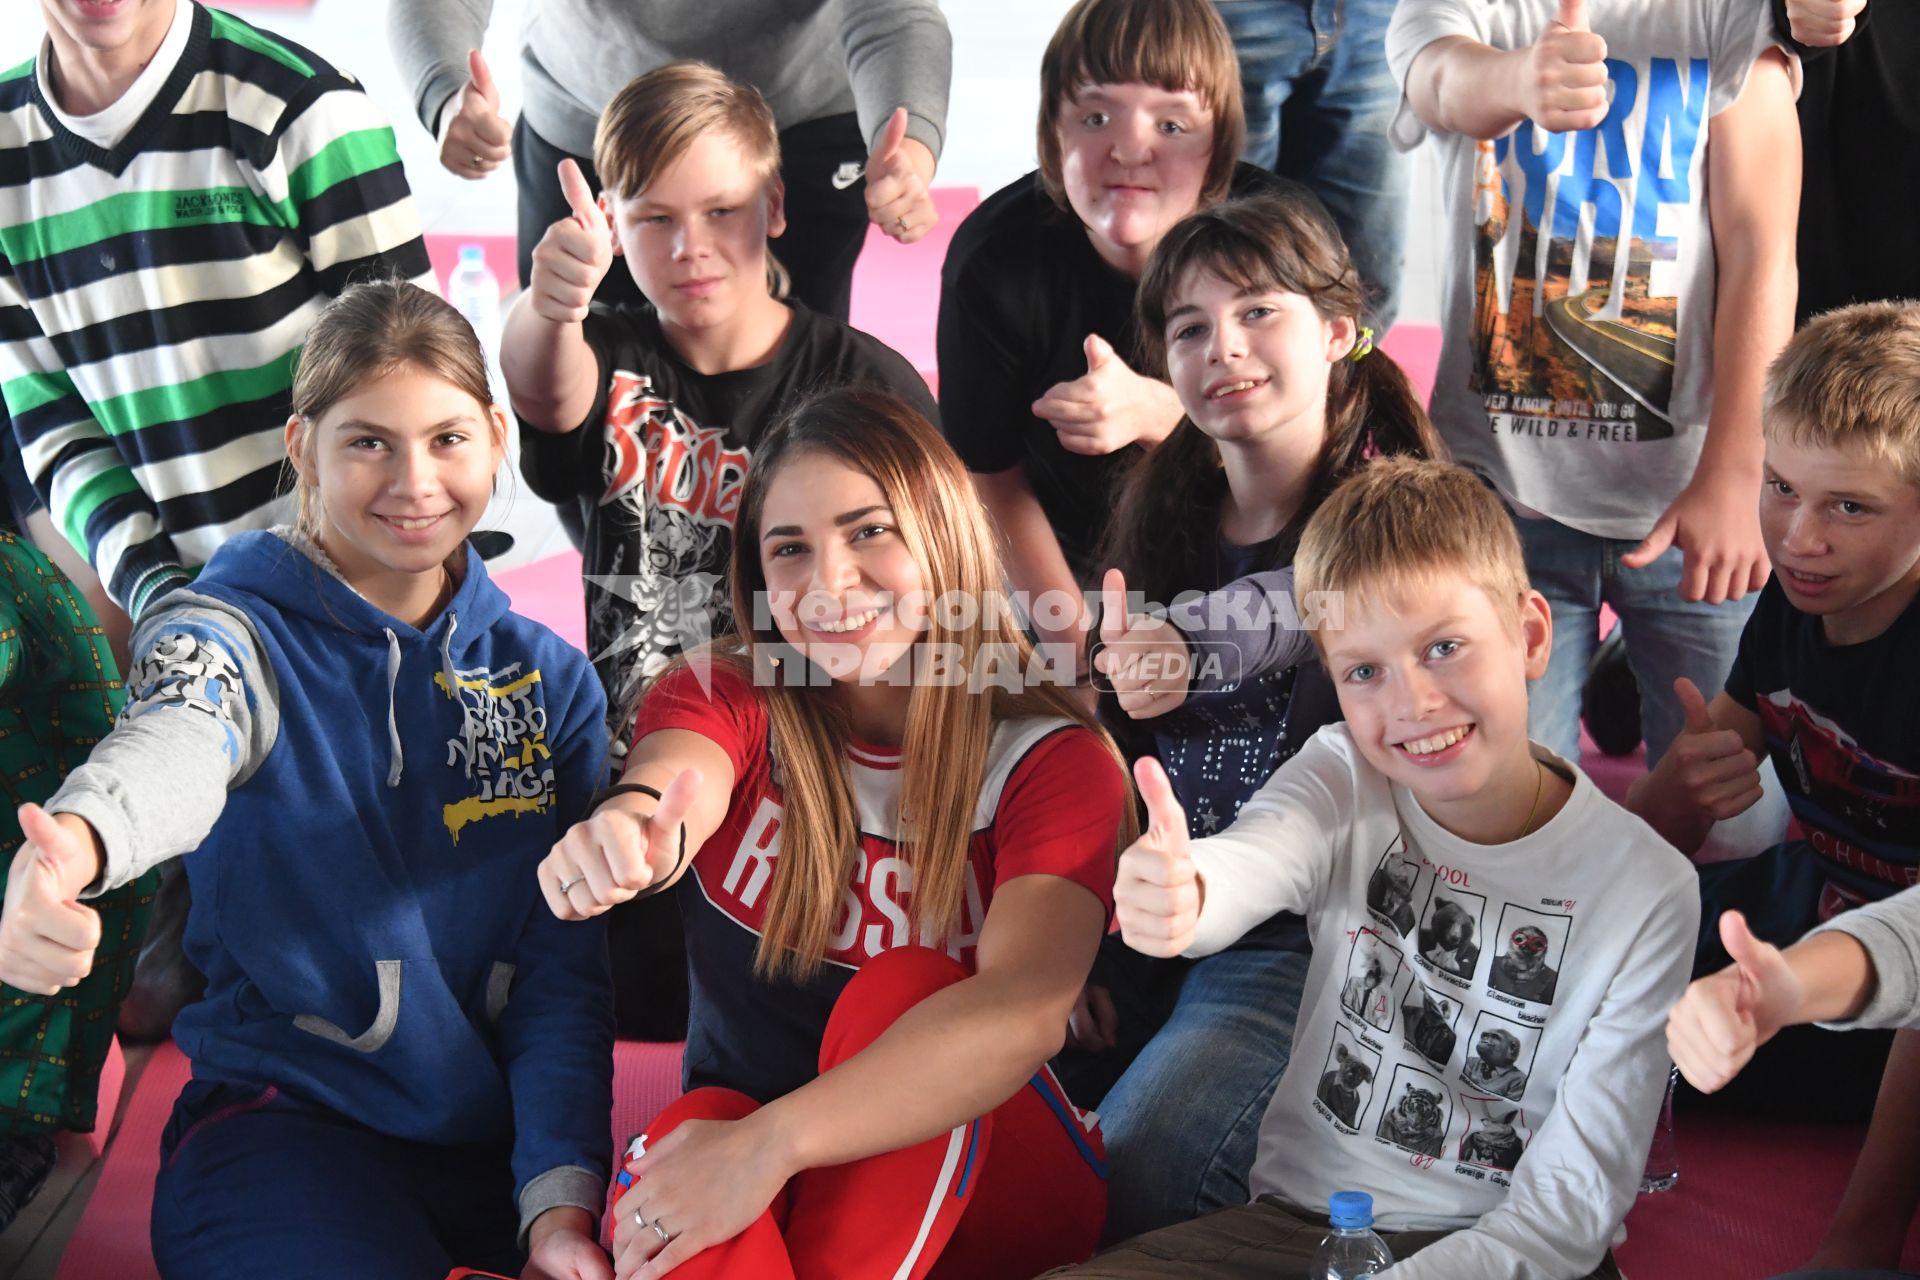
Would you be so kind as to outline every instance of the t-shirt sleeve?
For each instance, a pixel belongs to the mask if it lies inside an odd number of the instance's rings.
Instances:
[[[601,490],[604,440],[598,425],[605,421],[611,376],[621,344],[618,338],[619,321],[609,314],[597,311],[588,316],[582,327],[583,336],[595,358],[595,387],[593,403],[580,423],[568,424],[560,431],[549,431],[522,420],[520,424],[520,467],[523,478],[537,496],[551,503],[570,502],[579,497],[598,497]]]
[[[727,753],[737,779],[747,776],[750,758],[764,747],[766,731],[764,703],[747,678],[730,664],[696,656],[664,673],[642,696],[636,715],[633,738],[636,744],[650,734],[669,729],[687,730],[710,740]]]
[[[1007,302],[1012,286],[1008,264],[1000,260],[991,241],[954,250],[944,270],[936,337],[940,382],[939,404],[942,430],[970,472],[991,473],[1005,471],[1025,460],[1024,430],[1034,421],[1030,405],[1044,388],[1032,387],[1028,367],[1035,352],[1023,350],[1023,328]]]
[[[937,428],[941,423],[940,411],[926,380],[903,355],[879,338],[856,331],[862,340],[857,347],[852,373],[856,381],[884,390],[904,400]]]
[[[1009,776],[994,819],[997,851],[994,869],[995,890],[1017,877],[1034,874],[1056,875],[1088,888],[1111,914],[1120,824],[1129,800],[1125,779],[1117,761],[1091,732],[1075,727],[1051,735],[1030,749]]]
[[[1778,47],[1787,55],[1794,94],[1797,99],[1803,81],[1798,50],[1776,25],[1770,8],[1747,0],[1713,0],[1710,34],[1710,70],[1708,118],[1731,106],[1741,94],[1754,64],[1768,49]]]
[[[1204,885],[1202,908],[1189,956],[1206,956],[1227,948],[1253,928],[1283,911],[1309,915],[1316,910],[1332,877],[1335,856],[1347,841],[1358,796],[1351,739],[1324,730],[1283,764],[1244,806],[1227,831],[1192,843],[1192,855]]]
[[[1412,65],[1421,51],[1439,39],[1458,35],[1485,44],[1488,35],[1467,0],[1401,0],[1396,7],[1386,35],[1386,53],[1390,71],[1400,91],[1400,101],[1387,133],[1390,140],[1399,150],[1410,151],[1429,134],[1427,127],[1413,112],[1406,96],[1407,79]]]

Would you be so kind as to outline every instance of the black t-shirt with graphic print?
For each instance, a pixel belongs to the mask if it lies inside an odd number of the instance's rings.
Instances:
[[[1725,688],[1731,698],[1760,717],[1766,745],[1802,836],[1830,865],[1819,913],[1821,919],[1920,882],[1920,744],[1913,727],[1920,710],[1920,678],[1915,677],[1914,654],[1920,651],[1920,599],[1913,603],[1878,637],[1845,647],[1829,644],[1820,618],[1794,608],[1775,579],[1766,585],[1747,624]]]
[[[753,446],[784,410],[808,393],[841,385],[865,385],[897,394],[938,425],[938,412],[926,383],[900,354],[866,333],[789,301],[793,314],[786,336],[769,362],[753,368],[703,375],[676,355],[651,308],[594,309],[583,329],[596,360],[596,399],[579,428],[557,435],[522,425],[521,472],[536,495],[555,503],[582,501],[588,513],[583,549],[588,650],[608,695],[609,738],[617,758],[625,753],[635,696],[644,682],[683,650],[725,630],[731,621],[726,581],[734,521]]]

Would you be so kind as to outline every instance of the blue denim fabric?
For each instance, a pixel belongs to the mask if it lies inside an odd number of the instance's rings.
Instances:
[[[1108,1158],[1109,1200],[1105,1239],[1118,1240],[1251,1200],[1248,1184],[1261,1118],[1287,1063],[1310,957],[1296,952],[1244,948],[1223,952],[1194,963],[1184,979],[1173,1015],[1110,1090],[1099,1109]]]
[[[1401,96],[1386,61],[1384,40],[1395,0],[1214,0],[1239,52],[1247,124],[1244,160],[1311,186],[1325,202],[1347,242],[1360,275],[1376,295],[1370,323],[1383,335],[1395,316],[1404,252],[1409,162],[1386,138]]]
[[[1678,590],[1684,566],[1682,551],[1673,547],[1644,570],[1627,569],[1619,561],[1636,543],[1597,537],[1547,519],[1515,518],[1532,586],[1548,600],[1553,618],[1553,647],[1548,671],[1531,689],[1530,736],[1569,760],[1578,760],[1580,699],[1592,655],[1598,645],[1598,613],[1603,601],[1620,617],[1630,667],[1640,688],[1643,733],[1649,766],[1657,762],[1682,727],[1683,717],[1671,686],[1677,677],[1687,676],[1710,701],[1724,685],[1757,594],[1718,606],[1681,600]]]

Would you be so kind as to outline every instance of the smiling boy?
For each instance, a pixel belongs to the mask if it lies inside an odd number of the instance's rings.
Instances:
[[[1913,656],[1920,642],[1920,378],[1920,303],[1876,301],[1817,316],[1793,338],[1768,375],[1764,421],[1766,456],[1759,520],[1774,573],[1745,629],[1724,691],[1708,703],[1685,681],[1675,685],[1688,722],[1673,750],[1630,794],[1630,806],[1683,851],[1697,850],[1714,821],[1745,811],[1759,795],[1758,759],[1771,756],[1794,816],[1793,838],[1741,862],[1715,864],[1701,870],[1704,932],[1697,973],[1729,962],[1715,927],[1722,910],[1744,909],[1756,937],[1782,946],[1846,910],[1883,898],[1920,880],[1920,746],[1916,746]],[[1826,1095],[1856,1108],[1871,1096],[1887,1038],[1808,1030],[1793,1030],[1766,1046],[1730,1093],[1776,1110],[1780,1085],[1818,1061]],[[1835,1089],[1836,1071],[1851,1082]]]
[[[1577,768],[1527,740],[1527,684],[1548,662],[1553,630],[1545,600],[1529,587],[1516,533],[1497,497],[1470,473],[1446,464],[1389,458],[1374,462],[1339,487],[1308,524],[1295,563],[1300,593],[1338,592],[1345,625],[1329,622],[1314,634],[1345,714],[1280,769],[1223,834],[1194,842],[1157,762],[1137,768],[1152,827],[1122,858],[1114,897],[1126,942],[1151,955],[1210,955],[1280,909],[1306,913],[1315,946],[1289,1066],[1262,1120],[1250,1204],[1152,1233],[1067,1273],[1082,1276],[1306,1277],[1333,1191],[1369,1191],[1401,1277],[1507,1276],[1546,1280],[1619,1275],[1606,1252],[1635,1195],[1665,1079],[1664,1008],[1684,987],[1698,911],[1689,867],[1644,824],[1606,799]],[[1476,922],[1478,934],[1536,945],[1559,977],[1548,989],[1496,981],[1496,948],[1478,949],[1462,974],[1439,966],[1368,907],[1367,886],[1383,868],[1414,871],[1413,908],[1424,923],[1445,910]],[[1422,1053],[1397,1026],[1373,1027],[1339,1001],[1352,949],[1370,937],[1401,952],[1391,1009],[1403,1019],[1414,1006],[1450,1020],[1445,1037],[1421,1029]],[[1402,1145],[1402,1125],[1381,1122],[1411,1089],[1436,1100],[1441,1154]],[[1348,1117],[1316,1100],[1317,1081],[1338,1061],[1364,1064],[1373,1082]]]

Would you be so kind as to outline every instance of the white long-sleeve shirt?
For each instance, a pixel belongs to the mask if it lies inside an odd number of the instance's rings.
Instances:
[[[1344,724],[1325,728],[1250,800],[1231,829],[1192,847],[1206,889],[1193,955],[1213,954],[1279,910],[1307,915],[1314,949],[1289,1066],[1262,1121],[1251,1189],[1320,1212],[1334,1190],[1369,1191],[1382,1230],[1452,1229],[1457,1232],[1391,1269],[1395,1280],[1471,1276],[1478,1280],[1578,1280],[1600,1264],[1635,1196],[1668,1069],[1663,1023],[1687,980],[1699,923],[1698,885],[1690,865],[1646,825],[1601,795],[1584,774],[1535,745],[1536,755],[1575,783],[1567,805],[1535,833],[1506,845],[1474,845],[1443,830],[1412,797],[1365,763]],[[1348,983],[1377,965],[1378,983]]]

